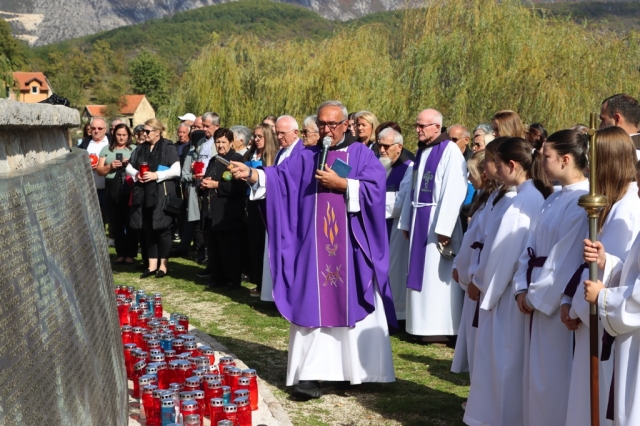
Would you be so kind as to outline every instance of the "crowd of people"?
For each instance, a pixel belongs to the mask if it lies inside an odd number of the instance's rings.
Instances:
[[[292,115],[268,116],[252,129],[242,126],[220,127],[220,117],[214,112],[181,115],[175,144],[163,137],[164,125],[154,118],[132,132],[125,124],[113,123],[110,138],[103,119],[93,119],[82,147],[100,156],[94,168],[99,201],[105,208],[119,263],[133,263],[141,241],[145,269],[140,278],[166,276],[168,258],[194,251],[210,286],[237,289],[244,278],[255,285],[250,294],[275,303],[280,313],[291,323],[287,380],[297,398],[320,398],[322,380],[351,383],[395,381],[389,335],[398,329],[397,320],[406,321],[405,330],[420,344],[455,344],[452,372],[470,372],[471,385],[463,421],[470,425],[580,425],[589,423],[589,302],[598,304],[601,344],[600,381],[601,424],[640,425],[639,370],[640,297],[634,286],[639,275],[640,200],[638,190],[640,147],[640,104],[629,95],[619,94],[603,100],[596,134],[597,176],[588,176],[587,127],[580,124],[550,134],[541,123],[524,124],[516,111],[503,110],[471,129],[459,123],[444,127],[443,115],[433,108],[418,112],[413,129],[419,142],[416,153],[403,146],[408,130],[393,121],[381,121],[368,110],[350,114],[339,101],[327,101],[299,124]],[[598,191],[609,200],[598,219],[599,243],[589,242],[587,216],[577,199],[588,192],[588,178],[595,178]],[[598,262],[599,282],[588,281],[588,262]],[[177,231],[181,240],[173,252],[170,247]]]

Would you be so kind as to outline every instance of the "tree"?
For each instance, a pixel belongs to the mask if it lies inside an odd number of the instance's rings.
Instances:
[[[147,98],[154,108],[157,108],[168,103],[169,96],[168,96],[170,76],[166,66],[158,59],[157,55],[145,50],[143,50],[136,58],[129,63],[129,73],[131,77],[131,85],[135,93],[140,94],[145,94]]]
[[[25,66],[26,60],[25,54],[26,50],[25,45],[20,41],[13,37],[9,23],[1,18],[0,21],[0,56],[4,56],[10,63],[13,70],[17,70]]]

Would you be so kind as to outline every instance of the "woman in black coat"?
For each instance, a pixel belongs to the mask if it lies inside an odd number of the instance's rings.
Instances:
[[[228,161],[242,161],[242,156],[232,149],[233,133],[227,128],[218,128],[214,134],[214,141],[217,152],[217,156],[211,159],[204,175],[200,188],[203,192],[202,218],[204,218],[204,229],[209,261],[204,273],[210,273],[212,277],[211,286],[224,286],[229,289],[234,288],[239,288],[241,284],[242,262],[244,249],[241,244],[244,233],[244,209],[247,187],[245,182],[232,179],[230,173],[224,164],[215,159],[220,156]]]
[[[165,213],[164,208],[165,198],[176,195],[176,180],[180,175],[180,161],[175,147],[169,140],[162,138],[162,133],[165,129],[161,122],[155,118],[145,121],[144,130],[146,141],[138,146],[133,155],[127,168],[127,173],[136,178],[131,201],[131,228],[143,231],[148,259],[148,270],[142,274],[141,279],[154,275],[158,278],[164,277],[167,272],[167,263],[172,243],[171,228],[173,217]],[[149,170],[141,175],[139,171],[142,163],[146,163]]]

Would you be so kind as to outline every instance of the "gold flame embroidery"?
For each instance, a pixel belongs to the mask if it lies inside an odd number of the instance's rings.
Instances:
[[[324,231],[325,237],[329,239],[330,243],[325,246],[330,256],[335,256],[338,249],[338,244],[335,244],[335,240],[339,232],[339,228],[335,219],[335,210],[331,207],[329,202],[327,202],[326,216],[324,218]]]

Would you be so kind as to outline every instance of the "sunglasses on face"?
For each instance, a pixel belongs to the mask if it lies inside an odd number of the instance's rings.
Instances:
[[[91,127],[92,132],[93,131],[96,130],[101,131],[105,129],[104,127]]]

